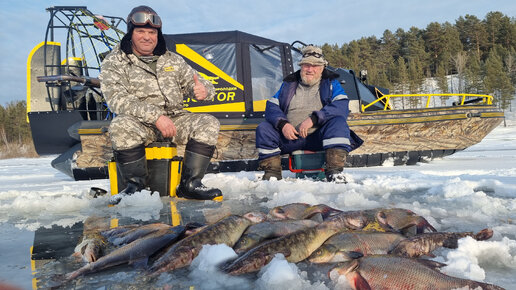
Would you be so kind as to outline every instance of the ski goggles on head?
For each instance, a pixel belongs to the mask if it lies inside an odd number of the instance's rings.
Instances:
[[[161,28],[162,23],[160,18],[158,15],[144,12],[137,12],[132,15],[129,20],[135,25],[140,25],[142,26],[147,24],[147,23],[151,26],[155,28]]]
[[[311,56],[318,58],[324,57],[323,56],[323,55],[319,53],[315,52],[309,52],[304,54],[303,53],[303,58],[305,58]]]

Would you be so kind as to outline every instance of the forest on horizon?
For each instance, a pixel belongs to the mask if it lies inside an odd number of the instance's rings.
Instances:
[[[424,80],[434,77],[441,93],[462,93],[485,94],[494,96],[496,105],[504,109],[508,108],[514,96],[516,83],[516,19],[499,12],[488,12],[483,20],[471,15],[460,16],[453,24],[449,22],[442,23],[432,22],[425,28],[411,27],[407,32],[400,28],[395,31],[385,30],[381,38],[370,36],[339,45],[325,43],[322,47],[325,56],[331,66],[352,69],[358,76],[360,71],[366,70],[368,83],[389,89],[391,94],[425,93],[421,90]],[[448,75],[456,75],[459,79],[459,88],[452,92],[447,79]]]

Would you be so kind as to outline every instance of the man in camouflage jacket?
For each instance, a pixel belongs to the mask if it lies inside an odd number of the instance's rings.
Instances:
[[[183,109],[183,98],[187,96],[201,101],[214,99],[215,91],[213,85],[203,78],[178,55],[167,50],[161,27],[161,20],[155,11],[147,6],[138,6],[131,11],[127,20],[127,33],[119,44],[103,61],[100,77],[102,91],[109,107],[116,115],[109,128],[109,132],[116,162],[127,187],[109,201],[116,205],[124,195],[130,195],[147,187],[147,168],[145,154],[145,146],[157,140],[171,139],[178,144],[186,144],[181,180],[177,192],[178,197],[206,200],[218,200],[222,198],[221,190],[214,188],[206,188],[201,182],[214,151],[218,136],[220,125],[216,118],[207,114],[193,114]]]

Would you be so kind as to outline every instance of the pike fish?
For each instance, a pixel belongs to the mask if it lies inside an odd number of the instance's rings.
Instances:
[[[108,239],[109,242],[115,245],[120,245],[127,244],[144,236],[162,229],[167,229],[173,227],[167,224],[161,223],[153,223],[149,224],[142,225],[138,227],[127,229],[129,230],[122,231],[116,234],[111,235]]]
[[[304,219],[306,220],[290,220],[268,221],[252,225],[247,229],[238,241],[233,248],[237,254],[242,254],[265,240],[275,238],[289,234],[299,230],[302,230],[306,228],[316,226],[320,222]]]
[[[368,232],[356,231],[354,232],[342,232],[335,235],[330,238],[320,247],[308,257],[308,261],[315,263],[331,263],[349,261],[357,257],[357,252],[364,255],[386,254],[397,244],[406,238],[399,233],[389,232]]]
[[[242,216],[232,215],[222,219],[215,223],[204,228],[198,232],[181,240],[167,249],[152,265],[149,271],[156,275],[165,271],[169,271],[190,265],[193,259],[197,256],[204,245],[208,245],[225,244],[232,248],[246,229],[251,225],[264,221],[266,217],[265,214],[252,212]]]
[[[469,232],[461,232],[457,233],[451,232],[424,233],[419,235],[402,240],[389,251],[390,254],[409,257],[415,257],[425,256],[435,257],[432,253],[436,248],[441,247],[451,248],[454,249],[458,247],[458,240],[465,237],[471,237],[479,241],[490,239],[493,235],[493,231],[490,229],[484,229],[477,233]]]
[[[222,266],[223,271],[232,275],[238,275],[257,271],[270,262],[276,254],[280,253],[284,255],[287,261],[296,263],[305,259],[314,251],[318,248],[330,237],[340,231],[347,229],[359,229],[366,225],[361,212],[344,212],[331,217],[314,227],[292,233],[282,237],[264,242],[250,250],[235,260]]]
[[[107,240],[99,233],[103,230],[109,228],[109,223],[107,217],[94,216],[90,216],[84,221],[83,226],[83,233],[79,241],[74,250],[74,254],[72,256],[79,258],[86,262],[90,263],[95,261],[105,254],[104,253],[107,244]]]
[[[332,263],[348,261],[356,258],[358,252],[365,256],[372,255],[384,255],[389,254],[407,257],[419,257],[424,255],[433,257],[432,251],[439,247],[453,248],[457,248],[458,239],[465,237],[470,236],[477,240],[485,240],[491,238],[494,233],[489,229],[485,229],[476,234],[471,232],[449,233],[445,232],[431,233],[425,233],[408,238],[398,233],[390,232],[344,232],[334,235],[329,239],[308,258],[308,261],[315,263]]]
[[[79,242],[75,248],[73,256],[80,258],[84,261],[89,263],[97,261],[104,253],[107,243],[106,239],[97,231],[88,231],[83,233]]]
[[[131,224],[129,225],[125,225],[116,227],[106,230],[101,231],[101,235],[108,239],[108,240],[113,238],[113,237],[121,235],[126,232],[139,227],[142,225],[135,224]]]
[[[455,289],[469,287],[469,289],[502,290],[499,286],[471,280],[448,276],[435,269],[443,265],[433,261],[393,256],[367,256],[356,260],[340,263],[329,271],[329,277],[333,280],[337,280],[339,276],[344,275],[352,289]]]
[[[177,226],[166,229],[162,229],[145,236],[119,248],[118,248],[109,254],[100,258],[94,262],[88,264],[77,270],[66,275],[66,281],[70,281],[82,275],[95,272],[115,266],[125,264],[133,264],[147,261],[148,257],[152,255],[168,244],[173,242],[181,236],[185,229],[184,226]]]

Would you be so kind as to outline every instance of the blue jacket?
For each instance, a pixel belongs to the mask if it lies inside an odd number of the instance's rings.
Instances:
[[[317,118],[317,123],[313,126],[319,126],[323,124],[328,120],[336,116],[342,116],[347,119],[349,112],[348,104],[349,100],[344,90],[337,79],[338,75],[325,69],[324,68],[320,84],[320,96],[323,107],[321,110],[312,112]],[[301,78],[299,70],[285,78],[278,92],[270,99],[266,102],[265,119],[277,129],[280,122],[288,121],[286,116],[289,108],[289,105],[295,93]]]

